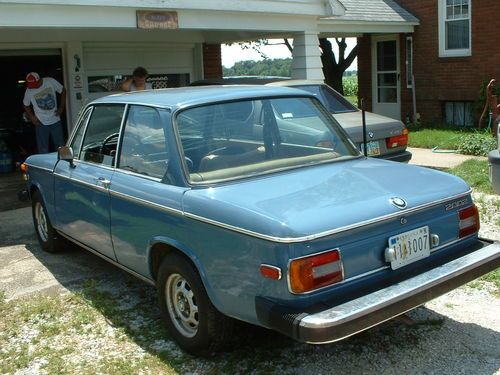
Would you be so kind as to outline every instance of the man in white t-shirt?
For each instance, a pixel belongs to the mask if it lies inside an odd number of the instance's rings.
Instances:
[[[23,102],[25,110],[31,122],[35,125],[38,153],[49,153],[49,139],[51,138],[56,149],[64,144],[61,120],[61,115],[64,110],[66,98],[66,92],[63,86],[56,80],[50,77],[41,78],[37,72],[32,72],[27,75],[26,80],[27,89],[24,96]],[[60,94],[60,101],[58,106],[57,94]]]

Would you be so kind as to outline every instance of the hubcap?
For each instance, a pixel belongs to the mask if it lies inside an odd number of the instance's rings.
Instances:
[[[48,238],[48,228],[45,213],[42,206],[40,202],[37,202],[35,206],[35,215],[37,231],[39,235],[43,242],[46,242]]]
[[[173,274],[168,277],[165,288],[165,293],[168,312],[176,328],[183,336],[191,338],[195,336],[197,332],[199,323],[198,308],[194,294],[188,282],[179,274]]]

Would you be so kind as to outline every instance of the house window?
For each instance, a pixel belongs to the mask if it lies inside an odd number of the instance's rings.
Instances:
[[[466,127],[473,126],[473,102],[444,102],[444,116],[446,124],[451,125],[462,127]]]
[[[120,91],[120,87],[125,78],[123,75],[102,75],[100,76],[92,76],[88,77],[88,89],[89,93]],[[169,87],[179,87],[186,86],[189,82],[190,77],[189,73],[179,74],[149,74],[147,81],[151,83],[154,89],[160,89]]]
[[[407,37],[406,40],[406,76],[407,88],[412,88],[413,86],[413,38],[411,37]]]
[[[440,57],[469,56],[471,55],[471,0],[438,0],[439,32],[439,53]]]

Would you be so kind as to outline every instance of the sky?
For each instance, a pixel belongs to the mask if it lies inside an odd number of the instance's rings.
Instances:
[[[253,60],[257,61],[263,59],[259,54],[259,53],[251,49],[242,49],[237,43],[232,45],[222,45],[222,65],[228,68],[232,67],[236,61]],[[287,47],[283,44],[281,39],[270,39],[269,44],[277,44],[275,45],[262,46],[261,49],[270,59],[283,58],[292,58],[291,54]],[[346,52],[347,55],[356,43],[356,38],[348,38],[346,39],[348,46]],[[352,65],[346,70],[357,70],[357,59],[355,59]],[[337,53],[336,48],[336,44],[332,39],[332,43],[334,47],[334,51]]]

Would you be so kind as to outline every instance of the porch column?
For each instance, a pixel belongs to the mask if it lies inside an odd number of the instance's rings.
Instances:
[[[79,112],[86,100],[87,84],[84,63],[84,58],[82,42],[77,41],[66,42],[66,50],[64,58],[65,60],[65,86],[67,93],[66,113],[68,122],[68,134],[70,134],[72,129],[76,124],[76,122]]]
[[[294,34],[292,70],[292,79],[304,79],[324,82],[324,78],[320,53],[318,37],[318,32],[304,32],[301,33]]]

